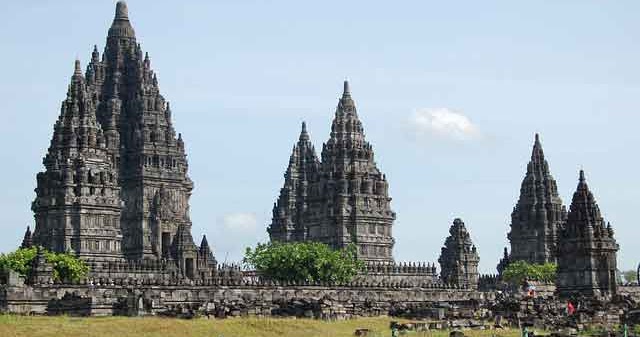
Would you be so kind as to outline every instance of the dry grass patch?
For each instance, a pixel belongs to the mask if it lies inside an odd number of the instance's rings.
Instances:
[[[150,337],[281,337],[289,336],[304,337],[339,337],[354,336],[355,329],[364,328],[373,330],[373,336],[385,337],[390,336],[389,323],[395,319],[387,317],[365,318],[332,322],[306,319],[250,318],[233,318],[224,320],[204,319],[185,320],[153,317],[135,318],[122,317],[80,318],[70,317],[24,316],[2,315],[0,319],[0,336],[5,337]],[[516,330],[501,331],[490,331],[468,330],[464,334],[471,337],[515,337],[520,335]],[[406,336],[448,337],[448,331],[411,332]]]

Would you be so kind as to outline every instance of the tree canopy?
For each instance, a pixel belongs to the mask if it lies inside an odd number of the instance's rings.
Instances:
[[[258,244],[255,249],[247,248],[243,262],[248,266],[256,269],[263,277],[274,280],[283,281],[308,282],[324,282],[343,283],[351,281],[364,266],[363,262],[357,259],[355,245],[352,244],[342,249],[334,250],[325,244],[316,242],[301,242],[297,243],[278,243]]]
[[[525,261],[515,261],[510,263],[502,273],[502,278],[506,281],[513,284],[520,284],[525,280],[545,282],[554,282],[556,277],[557,265],[553,263],[536,264],[532,264]]]
[[[629,270],[621,272],[623,277],[624,277],[625,282],[636,282],[638,281],[637,274],[637,270]]]
[[[43,251],[46,262],[51,264],[53,268],[53,280],[78,280],[87,275],[89,268],[84,261],[69,253],[57,253],[48,251],[43,248],[39,248]],[[0,254],[0,271],[5,271],[12,270],[24,277],[28,277],[31,272],[33,261],[38,253],[38,247],[31,247],[29,248],[21,248],[7,254]]]

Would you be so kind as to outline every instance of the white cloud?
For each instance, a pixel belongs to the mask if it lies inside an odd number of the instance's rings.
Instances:
[[[480,137],[480,132],[476,125],[472,123],[470,119],[464,115],[447,108],[435,108],[431,109],[420,109],[415,111],[411,117],[409,122],[416,135],[420,137],[427,136],[434,136],[442,138],[446,138],[458,141],[464,141]]]
[[[255,230],[257,226],[257,222],[256,215],[252,213],[230,213],[223,216],[223,224],[224,228],[229,230],[236,231],[249,232]]]

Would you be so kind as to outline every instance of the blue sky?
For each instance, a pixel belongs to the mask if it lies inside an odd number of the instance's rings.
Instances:
[[[638,167],[640,88],[640,24],[637,19],[640,2],[564,1],[402,2],[346,1],[208,1],[170,2],[129,0],[130,17],[144,51],[148,51],[163,94],[171,103],[175,127],[185,140],[195,189],[191,201],[194,238],[206,233],[219,261],[240,259],[245,247],[267,239],[265,231],[301,121],[305,119],[317,149],[328,139],[329,127],[344,78],[348,76],[368,140],[373,144],[378,165],[388,178],[395,212],[396,260],[436,261],[453,218],[463,218],[480,253],[482,272],[493,272],[506,240],[510,217],[528,161],[535,131],[540,133],[543,147],[564,202],[568,203],[577,184],[578,169],[583,168],[605,218],[611,222],[621,247],[618,258],[621,269],[635,268],[640,254],[636,224],[640,181]],[[0,24],[0,115],[0,132],[5,165],[0,165],[0,203],[3,207],[0,242],[0,251],[12,250],[19,243],[26,225],[34,223],[29,203],[34,199],[35,175],[39,170],[77,57],[85,64],[95,43],[102,50],[115,7],[114,1],[2,1]]]

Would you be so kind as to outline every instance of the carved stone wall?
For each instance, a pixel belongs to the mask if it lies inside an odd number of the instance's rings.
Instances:
[[[159,284],[133,284],[119,280],[113,283],[101,284],[92,280],[88,284],[68,285],[47,284],[30,286],[18,285],[0,285],[0,311],[24,314],[59,314],[63,313],[101,316],[135,314],[161,314],[180,309],[204,309],[212,313],[220,309],[227,315],[278,315],[285,312],[286,306],[297,303],[317,303],[322,300],[324,311],[311,312],[310,317],[328,318],[387,315],[398,305],[432,305],[436,303],[476,303],[494,298],[495,294],[488,292],[480,292],[469,289],[449,288],[442,285],[434,285],[427,287],[408,287],[397,284],[378,285],[352,284],[343,286],[311,285],[238,284],[230,285],[219,284],[201,285],[194,285],[164,282]],[[229,312],[229,307],[234,308],[238,313]],[[325,317],[319,317],[324,313]]]

